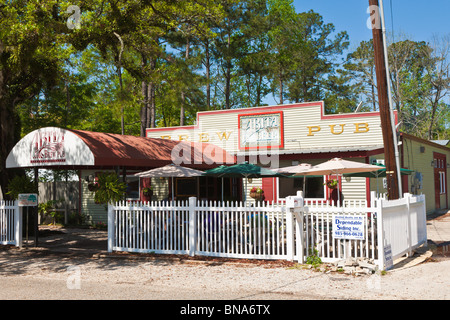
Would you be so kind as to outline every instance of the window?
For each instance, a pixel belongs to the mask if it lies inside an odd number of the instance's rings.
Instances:
[[[126,185],[127,183],[126,198],[128,200],[139,200],[140,198],[140,178],[138,177],[130,176],[126,176]]]
[[[440,172],[439,173],[440,190],[440,194],[445,194],[446,192],[446,184],[445,173],[446,172],[442,171]]]
[[[291,196],[296,195],[297,191],[303,190],[303,177],[299,178],[278,178],[278,198],[286,198],[287,196]],[[306,180],[306,186],[305,184],[306,193],[304,193],[305,198],[312,198],[325,199],[325,186],[323,185],[324,181],[324,177],[307,177]]]

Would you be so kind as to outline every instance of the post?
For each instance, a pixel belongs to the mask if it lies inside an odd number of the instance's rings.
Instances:
[[[301,208],[303,208],[303,192],[299,190],[297,196],[290,196],[286,198],[286,230],[287,252],[287,258],[290,262],[294,260],[294,254],[296,251],[297,255],[298,261],[302,263],[303,261],[303,223],[303,212],[300,212]],[[297,217],[296,226],[297,243],[294,242],[294,217]]]
[[[196,205],[196,197],[189,197],[189,255],[194,257],[196,250],[197,237],[196,226],[196,209],[195,211]]]
[[[384,264],[385,257],[384,256],[384,238],[383,217],[383,213],[382,215],[383,207],[383,199],[378,199],[376,200],[377,204],[376,208],[377,218],[377,235],[378,245],[378,265],[380,270],[384,270],[385,269]]]
[[[15,201],[14,205],[15,207],[14,212],[15,218],[14,216],[15,222],[15,246],[21,248],[23,244],[22,227],[23,223],[22,218],[23,220],[23,207],[19,207],[17,203],[17,201]]]
[[[286,231],[287,251],[287,258],[290,262],[294,260],[294,244],[293,223],[293,207],[288,207],[287,203],[289,198],[290,197],[286,198]]]
[[[37,247],[38,245],[39,223],[38,210],[38,206],[37,203],[35,207],[33,207],[34,219],[34,236],[35,240],[34,242],[34,246]],[[35,167],[34,170],[34,181],[37,198],[38,198],[39,193],[38,186],[39,176],[39,172],[37,167]]]
[[[412,254],[412,236],[411,217],[410,203],[411,201],[411,194],[407,193],[405,193],[404,196],[404,198],[406,202],[407,217],[408,221],[407,220],[407,225],[408,231],[407,229],[408,248],[408,253],[407,255],[409,258]],[[417,229],[414,231],[417,232]]]
[[[386,64],[386,58],[384,54],[384,43],[381,28],[378,27],[381,23],[379,5],[378,0],[369,0],[370,8],[376,8],[377,12],[371,18],[375,60],[375,64],[379,102],[379,108],[381,123],[383,138],[384,150],[386,165],[387,191],[389,200],[397,199],[401,196],[399,193],[399,183],[397,166],[395,157],[397,146],[394,145],[394,136],[393,125],[390,110],[388,92],[388,82]]]
[[[114,238],[115,234],[114,229],[115,231],[115,223],[114,214],[115,212],[113,204],[109,203],[108,206],[108,252],[112,252],[113,250]]]

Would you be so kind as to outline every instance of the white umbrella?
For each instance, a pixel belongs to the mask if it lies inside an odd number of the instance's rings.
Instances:
[[[143,177],[172,177],[172,200],[174,200],[174,188],[173,177],[194,177],[201,176],[205,173],[202,171],[173,164],[170,164],[165,166],[141,172],[134,174],[134,176]]]
[[[364,163],[346,160],[339,158],[334,158],[323,163],[313,166],[310,169],[303,172],[294,174],[294,176],[309,175],[341,175],[347,173],[367,172],[376,171],[380,169],[380,167],[375,165],[366,164]],[[340,195],[338,191],[338,201],[340,201]]]

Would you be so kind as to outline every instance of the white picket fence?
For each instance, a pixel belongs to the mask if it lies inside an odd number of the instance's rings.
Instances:
[[[116,251],[200,255],[235,258],[276,259],[296,260],[303,263],[309,255],[318,255],[323,262],[333,262],[349,257],[362,257],[373,259],[381,269],[385,269],[386,263],[384,253],[387,246],[391,247],[393,260],[410,252],[427,241],[426,228],[425,196],[413,196],[406,193],[402,199],[391,201],[376,199],[373,193],[370,205],[364,201],[346,202],[343,207],[305,200],[300,195],[289,197],[285,203],[256,204],[252,205],[236,202],[201,202],[193,197],[189,201],[136,203],[122,202],[108,206],[108,252]],[[361,234],[358,239],[338,239],[333,232],[333,220],[340,216],[351,217],[362,221]]]
[[[162,202],[130,203],[122,202],[109,206],[109,218],[108,225],[114,226],[109,229],[109,251],[146,252],[180,254],[190,254],[240,258],[281,259],[286,258],[286,239],[285,206],[274,204],[267,206],[258,205],[254,207],[240,203],[230,203],[198,201],[193,197],[188,201]]]
[[[22,246],[22,210],[18,207],[17,202],[11,201],[6,201],[0,200],[0,245],[11,245]]]

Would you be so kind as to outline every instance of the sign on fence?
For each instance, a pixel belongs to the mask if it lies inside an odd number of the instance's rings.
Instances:
[[[385,269],[388,270],[392,268],[393,266],[392,248],[390,244],[388,244],[384,246],[384,257]]]
[[[30,193],[32,194],[19,194],[18,197],[18,206],[23,206],[21,207],[28,206],[37,206],[38,204],[38,195],[34,193]]]
[[[332,227],[333,233],[333,237],[336,239],[361,240],[365,240],[365,234],[364,230],[365,222],[365,216],[341,215],[335,215],[333,218]]]

